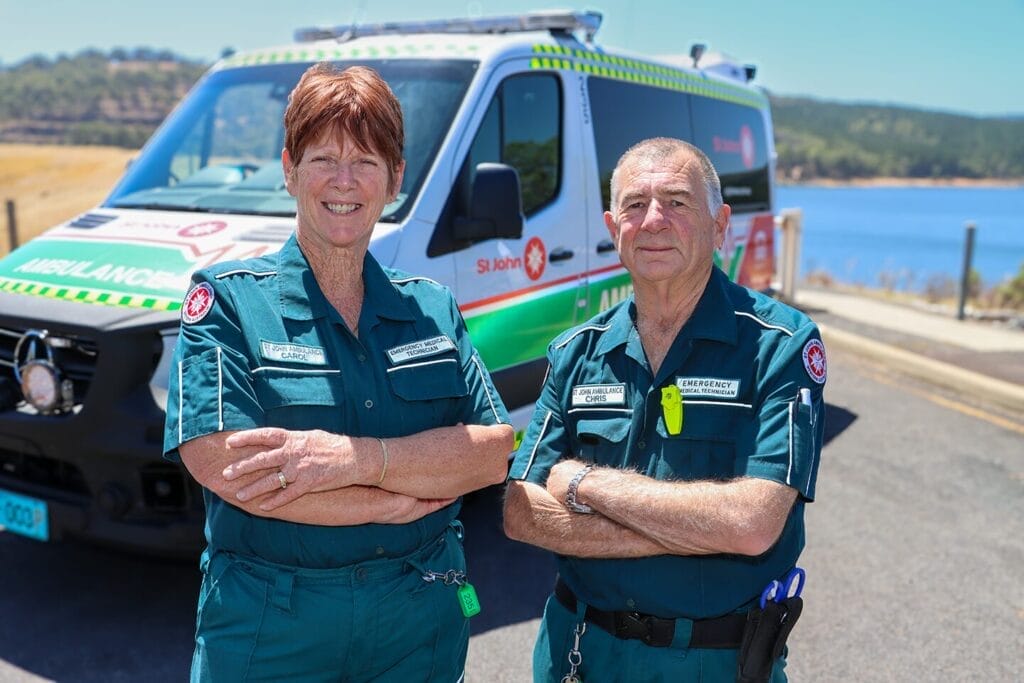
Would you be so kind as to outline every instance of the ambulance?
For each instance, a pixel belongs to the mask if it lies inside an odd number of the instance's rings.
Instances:
[[[729,236],[717,259],[733,280],[766,290],[773,274],[773,138],[768,99],[752,82],[754,69],[694,47],[687,56],[659,59],[602,47],[594,41],[602,16],[592,12],[541,12],[515,16],[302,29],[291,46],[228,55],[206,73],[154,134],[101,205],[52,229],[0,260],[0,527],[42,541],[78,539],[165,554],[194,555],[202,543],[203,506],[200,491],[182,467],[161,458],[169,363],[178,332],[181,303],[192,271],[223,260],[258,256],[276,250],[295,228],[295,200],[286,192],[280,159],[284,138],[282,119],[290,91],[310,64],[370,65],[386,79],[404,107],[407,167],[401,192],[384,210],[369,248],[381,263],[435,279],[453,289],[474,341],[518,425],[524,425],[543,378],[546,346],[555,335],[629,296],[632,287],[604,225],[610,175],[619,156],[634,142],[654,136],[682,137],[706,151],[721,174],[725,201],[733,207]]]

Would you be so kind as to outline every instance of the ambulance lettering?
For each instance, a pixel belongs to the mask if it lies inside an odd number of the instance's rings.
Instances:
[[[477,260],[477,274],[483,274],[491,272],[499,272],[513,270],[520,270],[523,266],[523,260],[519,257],[503,256],[505,257],[495,257],[491,259],[482,258]]]
[[[106,283],[127,284],[131,286],[157,290],[176,285],[182,279],[179,274],[169,271],[161,271],[143,267],[126,266],[106,263],[93,267],[93,261],[77,261],[65,259],[34,258],[13,269],[17,273],[59,275],[71,278],[88,279]]]
[[[740,130],[738,140],[719,136],[713,136],[712,145],[715,153],[734,154],[740,155],[743,166],[748,169],[753,168],[756,158],[756,147],[754,137],[751,128],[747,125],[743,125]]]
[[[612,287],[602,290],[599,305],[599,311],[604,311],[619,303],[627,298],[632,294],[633,288],[632,284],[627,284],[617,287]]]

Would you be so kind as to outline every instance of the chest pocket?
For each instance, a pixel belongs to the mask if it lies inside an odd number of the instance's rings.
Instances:
[[[468,393],[468,385],[455,358],[442,358],[429,361],[396,366],[389,369],[387,374],[398,409],[402,411],[403,431],[409,434],[440,426],[450,426],[457,423],[461,405]]]
[[[575,421],[575,446],[576,454],[586,461],[608,466],[621,466],[625,464],[627,443],[632,421],[632,415],[595,410],[586,412]]]
[[[340,373],[327,371],[312,373],[299,373],[281,369],[270,369],[254,376],[253,382],[257,397],[266,414],[267,425],[295,429],[309,429],[316,428],[339,432],[345,402],[343,381]]]
[[[743,406],[709,401],[698,403],[687,403],[684,398],[684,416],[682,429],[679,435],[668,435],[662,416],[658,418],[657,431],[662,440],[662,450],[654,465],[658,479],[692,480],[703,479],[726,479],[734,477],[736,472],[736,445],[739,434],[750,417],[751,409]]]

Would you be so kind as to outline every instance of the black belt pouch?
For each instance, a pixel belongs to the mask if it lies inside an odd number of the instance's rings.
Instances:
[[[755,606],[748,613],[738,657],[737,683],[769,683],[774,661],[780,657],[786,641],[802,610],[802,597],[791,597],[781,602],[768,601],[763,609]]]

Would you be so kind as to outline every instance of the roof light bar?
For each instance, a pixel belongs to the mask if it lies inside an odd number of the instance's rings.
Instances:
[[[543,11],[511,16],[484,17],[417,21],[387,22],[375,24],[355,24],[330,27],[311,27],[296,30],[294,35],[296,42],[310,42],[320,40],[335,39],[341,42],[365,36],[423,33],[443,33],[486,34],[548,30],[554,32],[571,33],[578,30],[584,31],[586,42],[591,43],[602,22],[602,15],[598,12]]]

